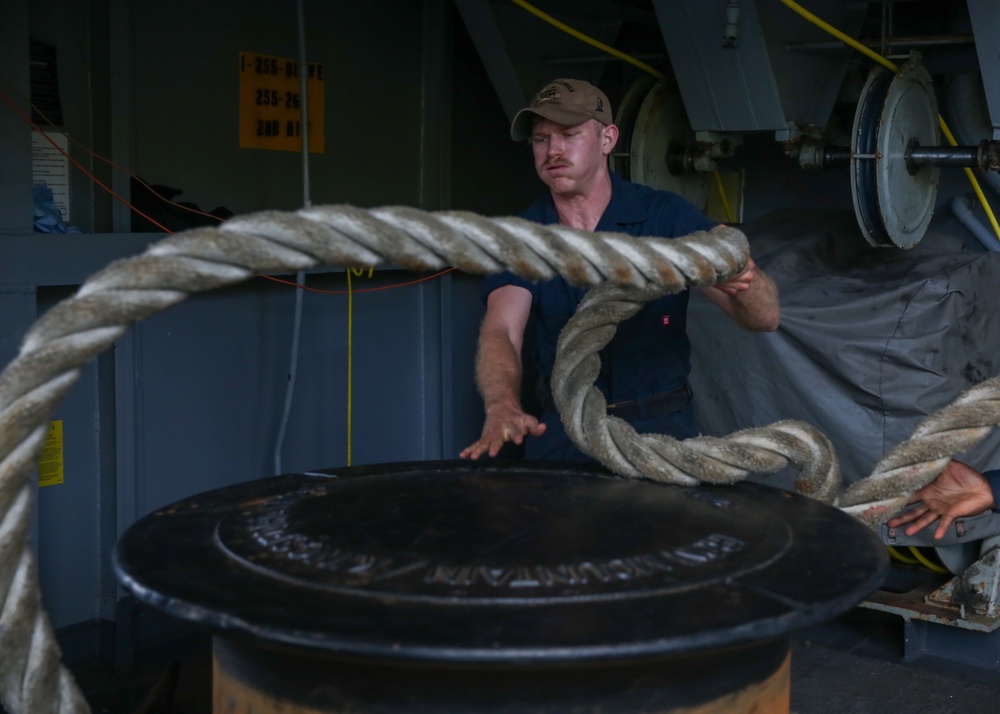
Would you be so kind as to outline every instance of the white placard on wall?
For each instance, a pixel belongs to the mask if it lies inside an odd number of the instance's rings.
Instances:
[[[69,161],[67,156],[54,147],[49,139],[68,154],[69,141],[66,134],[48,130],[45,136],[34,130],[32,137],[32,170],[34,183],[45,183],[52,191],[55,205],[61,212],[63,222],[70,222],[69,195]]]

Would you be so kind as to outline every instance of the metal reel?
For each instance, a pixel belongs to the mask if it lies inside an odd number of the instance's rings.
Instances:
[[[679,194],[701,210],[706,210],[711,182],[710,174],[685,169],[682,164],[685,147],[693,143],[694,139],[679,90],[671,78],[657,82],[649,78],[642,78],[633,84],[623,98],[616,121],[621,133],[617,150],[613,156],[613,168],[621,176],[634,182]]]
[[[927,230],[935,205],[939,180],[939,168],[927,166],[910,173],[906,160],[907,152],[917,146],[935,146],[938,142],[938,111],[930,76],[917,57],[907,62],[895,76],[880,66],[873,68],[862,91],[856,111],[851,144],[851,184],[853,201],[858,222],[867,241],[875,247],[894,246],[909,249],[919,242]]]

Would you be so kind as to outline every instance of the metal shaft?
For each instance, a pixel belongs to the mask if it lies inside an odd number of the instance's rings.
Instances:
[[[984,171],[993,170],[1000,170],[1000,142],[983,140],[979,145],[956,147],[949,146],[923,147],[912,141],[904,157],[909,173],[915,173],[924,166],[977,168]],[[852,154],[850,148],[834,146],[823,148],[823,168],[829,168],[850,165]],[[857,159],[882,158],[871,156],[856,156]]]
[[[1000,142],[984,140],[974,147],[922,147],[917,144],[915,139],[910,141],[905,158],[908,171],[914,175],[922,166],[960,167],[977,168],[982,171],[1000,171]]]
[[[916,146],[907,152],[905,158],[908,170],[912,173],[926,166],[984,168],[980,165],[981,157],[980,146],[966,147],[924,147]]]

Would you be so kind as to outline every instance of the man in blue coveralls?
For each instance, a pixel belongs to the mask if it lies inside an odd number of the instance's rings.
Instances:
[[[638,236],[675,238],[716,226],[679,195],[627,182],[608,170],[608,158],[619,137],[608,98],[597,87],[579,80],[559,79],[548,83],[513,120],[511,134],[515,141],[529,140],[537,173],[550,190],[521,215],[542,224],[559,224],[589,231],[610,231]],[[562,277],[536,284],[507,273],[488,277],[484,286],[487,309],[481,327],[476,365],[477,382],[487,414],[480,439],[462,451],[460,457],[476,459],[483,455],[496,456],[505,443],[522,444],[528,459],[587,460],[566,435],[553,403],[549,386],[559,332],[575,311],[585,289],[571,286]],[[688,291],[648,302],[638,314],[618,325],[614,339],[601,353],[602,368],[597,384],[607,398],[609,414],[625,419],[639,432],[668,434],[680,439],[697,435],[687,378],[690,368],[690,345],[686,332]],[[774,331],[779,324],[780,312],[775,284],[750,260],[741,275],[703,290],[708,298],[745,328],[754,331]],[[535,324],[535,360],[542,383],[539,396],[543,409],[540,419],[524,411],[520,398],[522,371],[521,350],[530,316]]]

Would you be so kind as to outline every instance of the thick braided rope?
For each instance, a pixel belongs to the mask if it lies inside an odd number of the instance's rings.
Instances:
[[[62,666],[52,627],[40,603],[36,570],[28,542],[31,479],[49,418],[78,377],[81,366],[112,345],[130,325],[183,300],[188,294],[234,284],[260,273],[303,270],[322,265],[345,266],[393,264],[416,271],[437,270],[449,266],[480,274],[509,270],[535,281],[561,275],[577,285],[595,285],[609,281],[640,287],[655,285],[672,292],[738,273],[749,255],[744,235],[734,229],[718,229],[679,240],[637,240],[617,234],[596,234],[555,226],[543,226],[516,218],[488,219],[462,212],[428,214],[412,208],[383,208],[367,211],[346,205],[308,208],[293,214],[266,212],[233,219],[219,227],[188,231],[155,243],[141,256],[116,261],[86,281],[73,297],[54,306],[26,333],[19,356],[0,374],[0,690],[0,701],[11,714],[47,712],[86,712],[89,708],[70,674]]]
[[[674,240],[641,240],[616,234],[595,234],[557,226],[542,226],[516,218],[488,219],[462,212],[428,214],[412,208],[382,208],[368,211],[348,206],[309,207],[294,214],[267,212],[236,218],[217,228],[195,229],[158,242],[142,255],[117,261],[88,280],[75,295],[47,312],[25,336],[20,354],[0,375],[0,671],[0,701],[9,712],[84,712],[89,709],[70,675],[62,666],[49,621],[39,604],[37,578],[28,543],[29,480],[37,461],[47,421],[77,378],[82,365],[113,344],[131,324],[183,300],[188,294],[233,284],[261,273],[304,270],[321,265],[344,266],[393,264],[420,272],[452,266],[478,275],[507,269],[534,281],[561,275],[574,284],[595,286],[605,283],[670,292],[714,283],[739,273],[749,256],[744,235],[727,227]],[[614,442],[622,454],[632,438],[637,453],[626,472],[691,483],[694,477],[721,483],[739,479],[749,470],[767,471],[784,459],[803,468],[800,489],[827,500],[833,478],[825,460],[834,457],[826,439],[805,425],[785,421],[767,429],[739,432],[730,440],[696,439],[689,454],[656,437],[636,437],[610,420],[606,440]],[[716,462],[704,475],[690,476],[683,469],[708,454]],[[570,403],[563,388],[560,399],[583,418],[584,410]],[[672,465],[657,467],[651,454],[662,455]],[[614,453],[608,450],[609,467],[615,468]],[[908,482],[896,496],[906,499]]]
[[[800,492],[830,504],[837,497],[841,483],[839,465],[832,445],[822,433],[808,424],[794,421],[779,422],[767,427],[739,431],[724,438],[700,437],[679,441],[667,435],[638,433],[624,420],[608,415],[605,396],[593,385],[600,371],[599,351],[612,340],[618,323],[634,315],[646,302],[663,294],[663,290],[630,288],[608,283],[588,291],[575,314],[561,332],[557,348],[557,359],[552,378],[554,400],[568,434],[578,447],[618,474],[634,477],[642,476],[687,487],[702,482],[717,484],[734,483],[753,473],[772,473],[791,464],[801,471],[795,487]]]
[[[835,505],[878,532],[882,524],[906,505],[913,493],[932,481],[953,457],[979,444],[1000,422],[1000,376],[966,389],[951,405],[925,418],[908,438],[882,457],[869,476],[854,483],[840,495],[840,473],[834,449],[825,435],[811,425],[795,421],[782,421],[763,427],[738,431],[723,438],[701,437],[679,441],[660,434],[639,434],[625,421],[608,415],[604,395],[593,386],[600,369],[599,351],[611,341],[618,323],[634,315],[645,302],[667,292],[652,288],[638,289],[606,284],[589,291],[560,335],[552,381],[554,399],[569,436],[579,448],[622,476],[642,476],[679,485],[734,483],[753,473],[772,473],[790,464],[800,471],[796,491]]]
[[[851,485],[838,501],[841,508],[876,529],[906,504],[913,493],[934,480],[951,458],[979,444],[1000,422],[1000,377],[996,377],[969,388],[949,405],[922,420],[909,439],[899,444],[882,457],[868,477]]]

